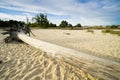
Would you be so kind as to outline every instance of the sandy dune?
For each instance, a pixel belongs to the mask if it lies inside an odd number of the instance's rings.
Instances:
[[[80,79],[84,80],[88,79],[92,80],[93,79],[98,79],[92,76],[92,75],[85,72],[79,67],[75,66],[67,61],[64,57],[60,58],[54,57],[49,53],[43,51],[39,49],[37,49],[31,46],[24,43],[22,43],[14,42],[9,44],[5,44],[3,41],[4,36],[0,34],[0,60],[3,60],[3,62],[4,63],[0,64],[0,80],[80,80]]]
[[[120,37],[116,35],[106,34],[101,33],[101,30],[95,30],[93,34],[89,32],[86,32],[86,30],[45,30],[39,29],[41,30],[33,30],[33,32],[36,36],[35,38],[45,41],[59,45],[70,48],[89,54],[90,54],[104,58],[110,59],[120,62]]]
[[[98,78],[99,76],[99,79],[105,79],[105,80],[109,79],[114,80],[118,80],[120,79],[119,74],[120,71],[119,68],[120,65],[114,67],[114,65],[108,66],[107,66],[108,68],[107,69],[102,66],[103,65],[102,63],[98,64],[94,63],[96,62],[91,63],[90,64],[88,60],[86,63],[88,62],[88,63],[85,67],[85,64],[81,59],[77,58],[73,58],[71,57],[67,58],[64,56],[54,56],[49,53],[33,47],[24,43],[20,43],[14,42],[9,44],[5,44],[3,41],[4,35],[3,37],[0,33],[0,59],[4,60],[2,64],[0,64],[0,80],[94,80]],[[36,37],[36,38],[53,43],[61,45],[66,47],[66,46],[74,49],[74,46],[72,47],[69,45],[65,45],[67,44],[69,40],[65,38],[67,37],[65,36],[69,36],[73,33],[70,33],[70,35],[66,35],[66,31],[64,34],[63,32],[65,31],[54,30],[50,31],[52,30],[34,30],[33,32],[35,33]],[[107,55],[108,58],[112,60],[112,59],[116,61],[116,57],[112,56],[114,57],[109,58],[111,55]],[[84,52],[89,52],[78,48],[75,48],[77,50],[81,50]],[[98,56],[102,56],[103,53],[99,54],[98,55]],[[99,67],[97,66],[91,65],[94,64],[99,65]],[[59,37],[58,35],[59,31],[61,33]],[[116,40],[119,40],[118,36],[117,38],[116,36]],[[72,36],[70,41],[72,41],[73,40]],[[65,39],[68,40],[67,43],[66,43]],[[119,57],[117,57],[118,62],[119,61]],[[98,75],[93,75],[93,73],[95,73]],[[92,35],[91,33],[87,33],[87,34]],[[94,71],[93,67],[94,69],[95,67],[96,71]],[[97,70],[97,69],[101,69],[102,70]],[[88,54],[92,54],[94,53],[90,53]],[[53,34],[50,34],[51,32]],[[95,53],[93,54],[98,54],[96,53]],[[63,34],[63,38],[62,36]],[[61,40],[60,38],[61,36]],[[75,36],[74,38],[76,38]],[[63,39],[64,37],[64,41]],[[78,46],[80,46],[79,44]],[[117,47],[119,47],[118,45]],[[38,34],[40,35],[37,35]],[[60,42],[61,41],[63,42]],[[106,57],[106,54],[105,55]],[[99,72],[96,72],[97,71]],[[109,72],[111,73],[108,73]]]

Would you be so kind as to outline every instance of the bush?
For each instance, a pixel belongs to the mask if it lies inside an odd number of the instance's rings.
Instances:
[[[112,34],[116,34],[120,36],[120,31],[112,31],[110,33]]]
[[[70,33],[65,33],[66,35],[70,35]]]
[[[103,32],[101,33],[105,33],[116,34],[120,36],[120,31],[116,31],[111,29],[106,29],[101,31]]]
[[[119,28],[119,26],[117,25],[113,25],[109,26],[110,25],[106,26],[106,28],[115,29]]]
[[[108,33],[112,31],[111,29],[106,29],[102,30],[102,33]]]
[[[94,30],[90,29],[88,29],[87,32],[95,33],[94,32]]]

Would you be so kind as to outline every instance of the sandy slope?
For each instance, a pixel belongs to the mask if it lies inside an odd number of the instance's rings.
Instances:
[[[115,65],[107,66],[109,68],[107,69],[102,66],[103,64],[100,65],[93,62],[94,63],[88,63],[85,67],[84,62],[83,62],[78,58],[73,58],[71,57],[67,58],[63,56],[61,57],[57,56],[57,57],[51,55],[51,53],[45,52],[35,48],[26,44],[13,42],[13,43],[6,45],[2,40],[4,36],[0,35],[0,59],[4,60],[2,64],[0,64],[0,80],[10,80],[8,79],[17,80],[15,79],[20,80],[18,79],[25,80],[30,80],[28,79],[35,80],[74,80],[92,80],[96,79],[95,77],[100,77],[98,78],[105,79],[118,80],[119,78],[119,67],[115,66],[115,69],[114,66]],[[63,31],[51,30],[53,31],[49,30],[47,32],[43,30],[39,30],[42,31],[43,31],[43,36],[42,35],[38,30],[34,30],[34,32],[37,36],[37,38],[41,38],[52,42],[52,41],[57,44],[56,42],[60,42],[59,41],[63,40],[64,44],[68,44],[64,41],[66,39],[66,40],[70,41],[64,36],[69,36],[71,35],[66,35],[66,33],[63,33]],[[61,36],[52,36],[56,34],[58,35],[58,31],[62,34]],[[53,33],[53,35],[48,36],[49,33]],[[95,64],[100,66],[94,66],[91,64]],[[92,74],[92,72],[97,74],[97,76]],[[66,38],[60,40],[60,38],[59,37],[63,38]],[[94,67],[97,71],[98,72],[94,71]],[[71,40],[73,40],[72,35],[71,39],[72,38]],[[60,46],[62,43],[59,43]],[[72,48],[71,46],[67,46],[67,47],[71,47]],[[88,34],[92,35],[89,33],[88,33]],[[46,35],[46,36],[44,35],[45,33]],[[55,40],[58,39],[59,39],[59,40]],[[41,35],[42,37],[40,37]],[[59,38],[55,38],[57,37]],[[74,38],[76,38],[75,36]],[[118,45],[117,47],[119,47]],[[100,55],[102,55],[101,53]],[[92,77],[93,75],[94,77]],[[37,35],[38,34],[40,35]],[[84,40],[83,41],[84,43]],[[100,70],[97,70],[98,69]],[[111,73],[108,73],[109,72]]]
[[[75,65],[79,67],[80,68],[85,68],[83,69],[87,71],[86,72],[91,74],[100,78],[107,79],[115,79],[120,78],[119,75],[120,75],[119,71],[120,73],[120,63],[110,60],[101,58],[94,56],[84,53],[82,53],[82,52],[71,49],[57,45],[53,44],[43,41],[35,39],[21,33],[19,33],[18,36],[20,39],[26,43],[28,43],[28,44],[44,51],[51,53],[52,56],[55,57],[59,58],[63,57],[62,58],[64,57],[66,60],[67,61],[73,65]],[[82,67],[81,65],[82,63]]]
[[[97,78],[93,77],[89,74],[84,71],[79,67],[72,64],[67,60],[64,57],[60,58],[54,57],[49,53],[42,51],[39,49],[37,49],[24,43],[20,43],[14,42],[9,44],[5,44],[3,41],[4,35],[3,37],[0,33],[0,59],[4,61],[2,62],[4,63],[0,64],[0,80],[81,80],[79,79],[86,80],[86,79],[93,80]],[[75,62],[74,60],[73,62]]]
[[[120,62],[120,37],[116,35],[106,34],[101,33],[101,31],[99,30],[95,30],[93,34],[89,32],[86,32],[86,30],[48,30],[41,29],[37,30],[33,30],[33,32],[36,36],[35,38],[45,41],[59,45],[70,48],[86,53],[101,57],[110,59]],[[66,34],[69,33],[69,35]]]

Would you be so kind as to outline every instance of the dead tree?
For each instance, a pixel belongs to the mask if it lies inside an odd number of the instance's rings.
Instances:
[[[10,28],[4,29],[4,32],[1,34],[5,35],[8,34],[10,36],[8,36],[4,39],[5,43],[9,43],[15,40],[17,41],[21,41],[17,36],[17,34],[21,32],[21,33],[28,34],[29,34],[30,37],[30,32],[33,34],[30,29],[29,26],[26,26],[23,28],[24,27],[18,24],[16,25],[18,26],[14,26]]]
[[[30,37],[30,32],[31,32],[30,28],[27,24],[27,26],[25,26],[23,30],[25,34],[29,34]]]

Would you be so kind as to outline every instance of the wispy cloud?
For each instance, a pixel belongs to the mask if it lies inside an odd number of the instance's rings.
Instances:
[[[0,8],[2,8],[17,11],[21,11],[21,13],[22,15],[19,14],[18,16],[23,16],[24,14],[24,13],[31,17],[36,14],[40,13],[44,13],[48,15],[49,20],[55,23],[59,24],[61,20],[66,20],[73,24],[80,23],[83,25],[98,25],[115,24],[119,24],[120,20],[120,15],[119,17],[120,11],[120,1],[118,0],[23,0],[25,1],[17,0],[0,0]],[[3,11],[2,14],[4,13],[4,14],[12,15],[11,12],[5,13]],[[13,16],[16,15],[17,17],[17,14],[13,14]],[[1,14],[1,10],[0,12]],[[3,15],[5,16],[7,15]],[[1,15],[0,17],[1,19]]]
[[[26,21],[25,16],[21,15],[12,15],[4,13],[0,13],[0,18],[4,20],[13,19],[14,20],[25,21],[25,19]]]

